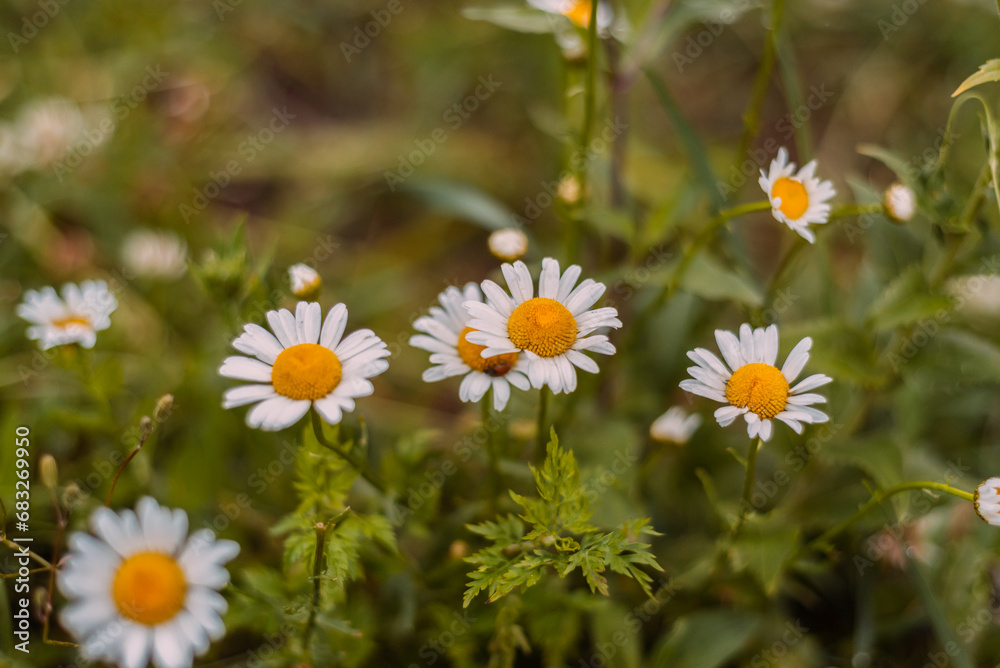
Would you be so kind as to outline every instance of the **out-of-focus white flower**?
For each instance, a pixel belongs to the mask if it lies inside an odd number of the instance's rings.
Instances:
[[[140,276],[170,280],[175,279],[184,274],[187,268],[187,247],[183,240],[176,235],[165,231],[137,230],[128,234],[123,243],[121,254],[123,262],[127,268],[136,275]]]
[[[526,235],[520,230],[513,228],[499,229],[490,234],[488,241],[489,250],[496,258],[508,262],[512,262],[521,259],[527,251],[529,243]]]
[[[69,343],[77,343],[86,348],[92,348],[96,342],[96,332],[110,327],[110,315],[118,306],[117,300],[105,281],[86,281],[79,285],[68,283],[63,286],[61,299],[53,287],[47,286],[40,291],[26,290],[24,301],[16,308],[17,315],[31,323],[27,333],[29,339],[39,341],[39,347],[43,350]]]
[[[905,222],[910,220],[916,212],[916,196],[912,189],[901,183],[894,183],[885,191],[884,198],[884,204],[886,212],[891,219],[900,222]]]
[[[288,270],[292,293],[297,297],[304,300],[308,300],[317,297],[322,286],[322,280],[318,272],[314,269],[303,263],[292,265]]]
[[[135,512],[126,509],[119,514],[101,506],[92,515],[89,522],[96,536],[78,531],[69,537],[70,552],[57,580],[59,588],[70,602],[60,615],[61,624],[79,641],[81,655],[90,661],[102,661],[125,668],[144,668],[150,661],[158,668],[190,668],[194,656],[206,653],[211,641],[221,638],[226,631],[222,619],[228,604],[218,592],[231,579],[224,565],[238,554],[240,545],[230,540],[217,540],[210,529],[202,529],[188,536],[188,517],[183,510],[162,507],[150,497],[140,499]]]
[[[35,167],[43,167],[59,160],[71,148],[84,137],[85,124],[83,115],[76,104],[63,98],[51,98],[34,102],[22,111],[17,122],[17,130],[23,144],[28,162]],[[104,134],[98,133],[102,139]]]
[[[658,441],[682,445],[686,443],[702,423],[702,417],[698,414],[689,415],[681,408],[676,406],[671,408],[653,422],[650,428],[650,436]]]
[[[963,314],[979,318],[990,319],[1000,318],[1000,275],[983,274],[960,276],[949,279],[945,285],[945,289],[955,299],[956,307]]]

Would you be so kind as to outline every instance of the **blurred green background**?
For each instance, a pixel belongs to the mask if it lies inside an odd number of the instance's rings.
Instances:
[[[0,491],[9,508],[13,497],[14,427],[31,426],[35,463],[44,451],[57,458],[63,484],[75,480],[94,496],[75,505],[69,524],[79,530],[106,493],[109,457],[130,451],[139,419],[169,392],[176,408],[122,477],[114,503],[124,508],[145,493],[242,543],[233,581],[277,592],[283,544],[268,530],[296,505],[291,466],[276,464],[285,442],[301,438],[301,426],[277,435],[247,429],[243,409],[222,411],[219,368],[241,326],[273,308],[294,306],[285,271],[297,262],[313,263],[323,276],[322,304],[347,303],[350,330],[369,326],[390,344],[392,365],[345,423],[366,419],[372,458],[401,491],[417,487],[450,460],[459,472],[395,529],[399,554],[375,541],[364,544],[359,577],[338,595],[334,610],[351,628],[330,634],[327,665],[407,666],[534,666],[923,666],[952,640],[938,622],[946,619],[971,665],[994,665],[1000,654],[995,623],[998,536],[976,518],[971,505],[942,500],[921,513],[904,496],[892,507],[902,520],[876,511],[827,558],[789,559],[797,544],[845,518],[869,497],[862,480],[885,486],[915,477],[970,488],[1000,471],[1000,345],[996,283],[965,292],[947,277],[997,272],[997,206],[991,193],[967,230],[947,227],[971,190],[986,156],[978,111],[962,108],[942,192],[906,227],[876,215],[832,221],[815,246],[796,251],[778,286],[771,281],[795,236],[765,213],[740,219],[695,263],[677,294],[660,307],[656,301],[688,243],[712,215],[712,199],[683,133],[641,71],[654,72],[701,143],[725,206],[761,199],[755,176],[784,144],[800,164],[814,157],[843,202],[873,202],[897,176],[858,146],[886,146],[916,173],[936,160],[957,85],[998,51],[1000,19],[991,0],[896,1],[788,0],[756,139],[741,152],[744,118],[769,33],[771,4],[737,0],[614,2],[628,24],[600,55],[596,134],[617,117],[625,132],[590,160],[587,202],[552,201],[581,123],[584,64],[565,59],[550,29],[575,29],[518,6],[434,1],[90,3],[8,0],[0,11],[0,413]],[[569,265],[563,243],[572,219],[584,230],[576,261],[609,287],[603,303],[617,307],[625,326],[611,337],[620,352],[553,405],[556,428],[598,493],[594,522],[609,528],[631,517],[652,517],[665,594],[654,607],[630,581],[612,577],[611,597],[592,596],[580,579],[551,577],[519,598],[471,605],[465,631],[449,636],[470,566],[460,559],[480,545],[463,524],[491,518],[484,492],[485,453],[462,462],[453,447],[476,426],[480,412],[457,398],[457,380],[425,385],[426,353],[406,346],[412,326],[446,286],[500,276],[485,243],[490,229],[520,222],[531,237],[530,266],[550,255]],[[725,516],[735,512],[743,471],[726,448],[745,454],[744,428],[720,429],[710,415],[715,406],[679,391],[691,347],[714,347],[711,331],[747,322],[780,324],[782,358],[802,335],[816,340],[807,373],[827,372],[830,422],[798,437],[780,426],[758,463],[763,517],[735,544],[725,543]],[[26,290],[95,278],[109,280],[121,305],[93,351],[39,353],[14,310]],[[232,593],[229,632],[198,665],[247,665],[282,627],[280,607],[266,614]],[[142,228],[172,232],[186,244],[190,269],[177,279],[143,275],[122,256],[126,236]],[[532,492],[528,462],[537,392],[514,393],[504,472],[514,490]],[[652,420],[676,403],[705,416],[705,423],[686,446],[658,444],[647,435]],[[49,123],[47,140],[70,148],[25,164],[17,142],[31,123]],[[45,555],[53,537],[51,502],[38,491],[32,500],[37,552]],[[38,630],[27,666],[68,665],[74,653],[41,646]],[[938,326],[897,369],[882,354],[913,339],[930,321]],[[351,507],[386,514],[387,506],[361,484]],[[36,115],[31,108],[54,97],[68,116]],[[905,527],[900,536],[870,541],[883,524]],[[270,665],[295,665],[279,641]],[[607,474],[618,457],[631,461],[624,474]],[[9,633],[2,632],[0,648],[13,661]],[[997,108],[995,84],[982,92]]]

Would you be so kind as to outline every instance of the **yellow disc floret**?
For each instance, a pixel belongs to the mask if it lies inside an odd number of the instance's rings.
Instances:
[[[574,0],[571,7],[562,13],[579,27],[584,28],[589,26],[592,9],[592,0]]]
[[[727,383],[725,392],[727,400],[734,406],[741,408],[747,408],[762,419],[772,419],[786,407],[789,390],[789,384],[780,370],[773,366],[761,363],[752,363],[743,366],[734,372]]]
[[[558,301],[548,298],[533,298],[517,306],[508,320],[508,336],[515,347],[533,352],[541,357],[553,357],[563,354],[576,342],[578,330],[577,324],[570,311]]]
[[[174,558],[168,555],[154,552],[137,553],[126,559],[118,569],[113,582],[112,591],[114,601],[121,614],[127,618],[148,626],[155,626],[171,619],[183,608],[187,587],[184,573]]]
[[[70,315],[70,316],[52,321],[52,325],[63,330],[71,325],[80,325],[86,327],[92,327],[90,320],[83,316],[75,315]]]
[[[495,377],[505,375],[515,364],[517,360],[517,353],[508,353],[484,358],[480,355],[486,346],[475,344],[466,340],[466,335],[477,330],[470,327],[465,327],[458,336],[457,350],[463,362],[471,368]]]
[[[791,220],[797,220],[805,213],[809,205],[809,197],[805,186],[799,181],[787,177],[783,177],[776,180],[771,189],[771,199],[780,198],[781,202],[778,208],[783,213]]]
[[[330,349],[317,344],[305,343],[291,346],[280,353],[275,361],[272,371],[272,383],[277,393],[295,400],[316,400],[327,396],[339,383],[342,377],[342,366],[336,355]]]

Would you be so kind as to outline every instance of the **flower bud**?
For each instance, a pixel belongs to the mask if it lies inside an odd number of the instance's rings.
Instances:
[[[299,263],[290,267],[288,271],[293,295],[303,300],[311,300],[317,297],[322,287],[322,280],[318,272],[311,267],[303,263]]]
[[[489,237],[488,244],[490,252],[498,259],[508,262],[513,262],[524,256],[528,249],[528,240],[525,234],[516,228],[506,228],[494,231]]]
[[[58,485],[58,469],[56,461],[52,455],[45,453],[40,459],[39,466],[41,482],[43,486],[49,489],[55,489]]]
[[[893,184],[886,190],[883,202],[887,216],[897,222],[905,222],[910,220],[913,216],[916,210],[916,196],[912,189],[907,186],[897,182]]]
[[[153,415],[153,420],[157,423],[164,421],[172,413],[174,398],[172,394],[165,394],[158,400],[154,408]]]

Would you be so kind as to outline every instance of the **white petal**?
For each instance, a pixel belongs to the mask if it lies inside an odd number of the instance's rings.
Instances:
[[[723,393],[718,390],[709,387],[698,381],[690,379],[685,379],[679,385],[680,388],[688,392],[724,403],[728,403],[728,401]]]
[[[704,368],[714,371],[722,378],[727,381],[732,372],[724,366],[717,356],[706,349],[702,348],[697,348],[687,353],[690,359]]]
[[[755,349],[754,334],[751,328],[747,323],[740,326],[740,352],[746,363],[753,363],[758,361]]]
[[[175,622],[169,622],[154,627],[153,658],[155,665],[159,668],[185,668],[190,666],[193,658],[191,650],[182,631]]]
[[[342,402],[336,397],[331,395],[313,402],[313,406],[328,425],[338,424],[342,418]]]
[[[266,431],[277,431],[288,427],[297,422],[308,411],[311,404],[310,400],[295,400],[282,396],[277,396],[259,403],[247,413],[246,420],[248,426]]]
[[[316,344],[320,336],[322,312],[319,304],[315,302],[308,303],[304,302],[299,302],[296,309],[296,327],[299,343],[305,343]]]
[[[783,422],[793,429],[796,433],[801,435],[803,432],[803,425],[797,420],[791,417],[787,412],[784,411],[777,414],[775,417]]]
[[[827,399],[821,395],[813,393],[795,395],[793,394],[788,397],[788,404],[803,406],[820,403],[826,403]]]
[[[731,405],[718,408],[714,413],[714,415],[717,421],[721,426],[725,427],[729,425],[744,412],[744,410]]]
[[[570,295],[564,304],[574,317],[591,308],[600,298],[606,290],[604,284],[595,282],[591,279],[585,279]]]
[[[506,263],[501,266],[501,270],[515,303],[520,304],[532,298],[533,296],[533,283],[529,272],[526,266],[523,262],[519,261],[511,265]]]
[[[228,409],[260,401],[278,396],[274,390],[272,385],[254,384],[256,385],[245,385],[232,388],[225,391],[223,395],[223,408]]]
[[[797,394],[811,390],[832,382],[832,378],[823,374],[814,374],[809,376],[790,389],[790,394]]]
[[[242,380],[269,383],[271,382],[271,377],[272,367],[256,359],[240,356],[232,356],[225,359],[223,364],[219,370],[219,374],[225,377]]]
[[[761,424],[759,432],[759,436],[761,440],[765,442],[769,441],[772,435],[772,423],[771,419],[761,420]]]
[[[552,258],[544,258],[542,262],[542,270],[539,277],[539,291],[538,296],[543,298],[556,299],[558,295],[560,275],[560,270],[558,261]]]
[[[497,377],[492,379],[491,383],[493,391],[493,401],[494,409],[498,411],[502,411],[508,402],[510,395],[510,385],[506,378],[502,377]]]
[[[152,632],[148,627],[130,622],[123,630],[123,637],[121,641],[122,668],[145,668],[148,662],[153,636]]]
[[[244,326],[244,334],[240,335],[233,343],[233,347],[240,351],[256,357],[265,363],[273,365],[274,361],[284,348],[273,335],[262,327],[253,323],[250,323]]]
[[[595,374],[599,372],[598,364],[595,361],[578,351],[571,349],[563,353],[570,362],[581,369],[590,373]]]
[[[291,314],[286,309],[274,310],[267,312],[266,317],[269,324],[276,337],[283,348],[288,348],[298,343],[296,333],[294,327],[294,319],[292,319],[292,327],[290,331],[288,328],[288,320],[282,317],[282,313]]]
[[[320,344],[332,350],[339,344],[346,327],[348,316],[348,311],[346,307],[343,303],[338,303],[330,310],[325,319],[322,328],[320,340]]]
[[[579,265],[570,265],[565,271],[560,279],[558,291],[556,298],[560,303],[565,303],[568,298],[573,291],[574,287],[580,276],[582,270]]]
[[[715,330],[716,339],[723,357],[733,372],[745,365],[745,362],[740,352],[740,342],[734,334],[725,330]]]
[[[785,377],[787,382],[791,383],[798,377],[809,358],[808,351],[811,349],[812,341],[810,337],[805,337],[795,346],[789,354],[782,368],[782,373]]]

